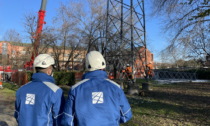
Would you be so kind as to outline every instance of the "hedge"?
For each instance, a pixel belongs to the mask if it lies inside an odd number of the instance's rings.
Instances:
[[[71,85],[75,84],[75,72],[55,72],[54,71],[53,76],[55,80],[57,85],[66,85],[73,86]],[[16,83],[18,85],[22,85],[32,80],[31,79],[31,78],[33,74],[33,72],[25,72],[21,71],[23,72],[18,72],[14,73],[12,78],[12,82]]]
[[[54,72],[53,76],[55,80],[57,85],[67,85],[71,86],[75,84],[75,72]]]
[[[19,86],[9,83],[4,82],[3,85],[3,87],[8,89],[16,91],[19,87]]]
[[[210,80],[210,69],[200,69],[196,71],[197,79],[205,79]]]

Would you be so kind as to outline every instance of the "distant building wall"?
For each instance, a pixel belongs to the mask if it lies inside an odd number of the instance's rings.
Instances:
[[[135,67],[134,74],[135,72],[135,77],[139,78],[143,78],[145,75],[145,73],[146,65],[150,63],[152,64],[152,69],[154,69],[154,58],[153,53],[151,53],[147,48],[146,51],[144,47],[141,47],[137,53],[136,54],[135,63]]]
[[[23,68],[23,64],[28,61],[30,61],[32,49],[33,49],[31,45],[32,44],[22,43],[10,42],[4,41],[0,41],[0,66],[1,64],[8,65],[12,65],[14,69],[15,66],[19,68]],[[74,58],[69,59],[69,55],[71,54],[71,50],[70,49],[66,49],[64,55],[62,55],[59,56],[59,61],[61,66],[64,70],[64,63],[67,63],[65,62],[70,61],[69,63],[69,67],[67,68],[73,69],[74,67],[75,66],[78,70],[78,67],[82,67],[83,63],[82,62],[86,55],[86,50],[82,50],[82,49],[74,51],[73,56]],[[53,48],[48,48],[46,49],[40,46],[39,51],[42,51],[42,53],[46,53],[51,55],[54,57],[55,57]],[[64,50],[61,49],[60,52],[63,54]],[[7,62],[4,61],[7,60]]]

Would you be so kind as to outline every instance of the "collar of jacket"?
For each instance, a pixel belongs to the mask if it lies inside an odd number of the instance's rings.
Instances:
[[[94,70],[96,71],[91,71],[86,73],[85,75],[84,73],[83,79],[97,78],[108,78],[107,73],[105,71],[101,70]]]
[[[38,72],[40,73],[34,73],[32,76],[32,81],[38,81],[43,82],[43,81],[55,83],[55,81],[53,77],[48,75],[45,73]]]

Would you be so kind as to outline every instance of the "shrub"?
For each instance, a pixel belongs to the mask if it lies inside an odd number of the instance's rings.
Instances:
[[[196,71],[197,79],[210,79],[210,69],[200,69]]]
[[[57,85],[66,85],[73,86],[71,85],[75,84],[75,72],[54,72],[54,75],[53,75],[55,79]]]
[[[75,72],[54,72],[53,76],[57,85],[67,85],[71,86],[71,85],[75,84]],[[26,77],[27,81],[27,82],[24,82],[24,84],[28,82],[29,80],[30,82],[33,74],[33,72],[29,72],[31,71],[27,72],[26,71],[27,79]],[[18,82],[14,81],[12,82],[16,83]],[[18,84],[21,85],[23,84]],[[15,78],[14,80],[16,80]]]
[[[75,72],[55,72],[54,71],[53,76],[57,85],[67,85],[71,86],[71,85],[75,84]],[[28,73],[28,78],[30,82],[32,74],[32,73]]]
[[[16,91],[16,90],[20,87],[14,84],[8,83],[7,83],[3,83],[3,87],[8,89]]]

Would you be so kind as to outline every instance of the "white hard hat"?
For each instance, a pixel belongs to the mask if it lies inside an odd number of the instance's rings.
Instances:
[[[104,58],[100,52],[96,51],[92,51],[88,53],[86,57],[86,68],[88,71],[92,71],[96,70],[103,69],[106,67],[106,63]]]
[[[33,66],[36,67],[46,68],[50,66],[55,64],[54,58],[53,58],[48,54],[41,54],[39,55],[35,58]]]
[[[128,66],[130,66],[130,64],[125,65]]]

